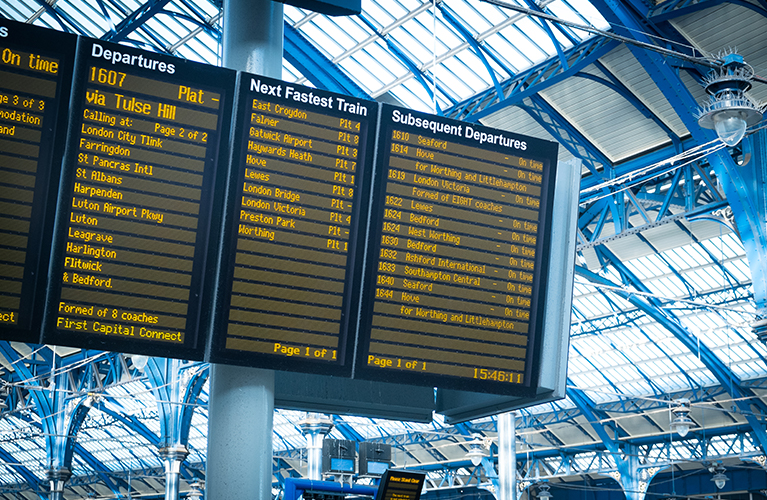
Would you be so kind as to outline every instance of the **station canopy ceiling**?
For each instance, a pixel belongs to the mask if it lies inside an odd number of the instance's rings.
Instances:
[[[323,85],[316,75],[300,72],[307,62],[319,63],[349,79],[369,97],[560,142],[560,160],[583,158],[582,218],[591,210],[604,215],[581,227],[574,292],[567,399],[521,410],[517,418],[518,459],[528,458],[520,477],[533,476],[533,462],[539,475],[561,484],[616,467],[605,451],[604,441],[639,444],[645,465],[670,461],[677,470],[721,457],[732,467],[757,467],[747,460],[764,456],[753,422],[767,401],[767,350],[750,329],[755,313],[751,273],[744,246],[728,217],[727,207],[706,162],[707,150],[692,154],[690,110],[682,110],[648,62],[660,60],[674,68],[680,85],[701,103],[705,97],[698,76],[708,68],[597,34],[594,30],[628,34],[643,43],[656,43],[686,56],[715,58],[722,51],[737,49],[758,74],[767,75],[767,6],[759,1],[722,2],[711,0],[649,4],[637,1],[560,0],[516,3],[521,7],[592,28],[588,31],[476,0],[365,0],[359,16],[329,17],[285,5],[285,35],[310,42],[309,49],[286,51],[282,79],[312,86]],[[1,351],[6,391],[51,390],[50,366],[75,373],[91,366],[112,374],[97,396],[100,411],[91,410],[78,435],[74,471],[68,487],[84,498],[110,495],[105,478],[119,479],[141,494],[164,492],[162,464],[151,436],[160,434],[156,402],[144,374],[129,356],[12,343]],[[220,64],[221,4],[205,0],[0,0],[0,16],[214,64]],[[497,439],[496,417],[450,426],[438,414],[430,425],[347,416],[336,416],[331,438],[390,442],[396,465],[429,470],[429,488],[490,478],[465,462],[473,433],[480,433],[494,451]],[[34,498],[26,471],[45,484],[46,446],[32,399],[22,397],[0,417],[0,498]],[[278,409],[274,421],[274,453],[281,476],[306,472],[305,441],[296,423],[306,414]],[[207,418],[207,387],[193,418],[183,489],[204,471]],[[671,407],[678,398],[691,399],[695,434],[669,452]],[[615,198],[594,196],[609,184],[603,179],[619,179],[631,186],[617,210]],[[674,173],[690,167],[689,192],[660,201],[680,180]],[[188,363],[183,371],[189,379],[206,366]],[[767,100],[767,84],[753,88],[755,98]],[[627,11],[637,18],[641,31],[627,24]],[[705,441],[705,457],[697,446]]]

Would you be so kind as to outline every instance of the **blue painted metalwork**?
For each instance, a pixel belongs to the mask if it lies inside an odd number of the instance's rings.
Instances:
[[[97,474],[103,483],[119,498],[121,493],[120,488],[121,486],[127,490],[129,488],[127,483],[121,479],[115,480],[107,474],[108,469],[102,462],[97,459],[81,445],[75,442],[72,448],[79,458],[89,465]]]
[[[354,428],[342,419],[334,415],[332,417],[334,428],[340,432],[345,439],[357,442],[358,443],[366,440],[354,429]]]
[[[757,417],[752,414],[749,401],[742,399],[756,396],[750,389],[742,387],[739,380],[722,362],[717,356],[704,345],[698,345],[697,339],[684,328],[668,313],[649,303],[643,298],[636,296],[627,290],[613,289],[613,293],[617,294],[640,309],[670,332],[692,352],[698,352],[702,363],[710,370],[712,374],[728,391],[735,400],[735,404],[739,407],[750,424],[754,433],[763,449],[767,450],[767,433]],[[612,285],[608,280],[583,268],[576,266],[576,274],[584,277],[597,284]],[[754,404],[767,414],[767,409],[760,399],[756,398]],[[611,262],[623,273],[631,274],[620,262]],[[640,291],[647,291],[642,285]]]
[[[767,2],[760,0],[762,7],[743,0],[676,0],[668,2],[663,2],[658,4],[651,9],[648,15],[648,19],[653,22],[657,23],[680,17],[725,3],[737,5],[750,9],[759,14],[767,17]]]
[[[602,84],[613,90],[631,104],[647,118],[652,120],[657,126],[661,128],[672,141],[678,153],[681,147],[681,140],[658,116],[643,103],[621,82],[610,73],[601,62],[598,61],[593,64],[606,76],[608,80],[596,76],[589,73],[582,72],[575,75],[574,76],[591,80]]]
[[[329,481],[319,481],[303,479],[287,478],[285,481],[285,488],[283,496],[283,500],[298,500],[305,491],[309,491],[321,493],[340,493],[346,495],[360,495],[375,496],[378,488],[364,485],[351,485]]]
[[[104,40],[118,43],[126,38],[130,33],[143,26],[146,21],[154,16],[164,8],[170,0],[149,0],[125,18],[109,33],[105,34],[102,38]]]
[[[4,462],[6,466],[11,468],[18,473],[34,492],[42,500],[47,500],[47,487],[40,482],[36,475],[27,468],[19,464],[17,459],[11,454],[1,447],[0,448],[0,459]]]
[[[741,239],[745,247],[753,279],[754,296],[757,312],[760,318],[767,318],[767,226],[764,222],[767,215],[765,204],[767,196],[763,187],[767,174],[763,172],[767,157],[767,144],[765,144],[763,158],[755,161],[751,168],[739,168],[726,151],[710,155],[709,160],[720,181],[733,213]],[[700,128],[691,112],[699,107],[679,77],[659,54],[630,46],[630,50],[645,68],[668,100],[677,104],[675,109],[694,139],[701,145],[714,140],[714,132]],[[647,43],[652,42],[644,33],[642,23],[617,0],[595,0],[593,4],[611,21],[619,25],[616,29]],[[767,132],[761,131],[754,136],[754,141],[763,144],[767,141]]]
[[[282,457],[275,456],[273,460],[273,475],[280,489],[284,490],[285,482],[288,477],[293,478],[302,478],[300,472]],[[287,472],[287,476],[283,475]]]
[[[741,211],[736,212],[733,205],[733,211],[740,234],[746,248],[752,275],[755,302],[757,311],[761,318],[767,319],[767,222],[767,165],[767,130],[763,129],[752,136],[754,148],[752,161],[747,165],[739,169],[740,179],[734,179],[728,184],[733,188],[738,188],[738,192],[741,196]],[[767,324],[758,332],[767,339]],[[743,186],[734,186],[739,180],[743,182]]]
[[[209,378],[210,366],[205,366],[193,374],[191,379],[188,383],[184,392],[182,400],[182,407],[186,410],[182,412],[180,426],[180,434],[187,443],[192,424],[192,420],[194,415],[194,410],[197,405],[205,384]]]
[[[35,0],[39,5],[44,8],[46,12],[54,18],[59,25],[62,31],[69,33],[75,33],[69,25],[81,28],[78,34],[87,35],[85,32],[74,19],[69,16],[44,0]]]
[[[392,53],[413,75],[422,86],[430,98],[434,99],[436,104],[434,87],[439,90],[442,96],[455,104],[456,102],[449,94],[443,90],[438,82],[429,82],[428,77],[410,58],[399,44],[390,37],[380,34],[380,32],[373,22],[366,18],[365,14],[360,14],[359,19],[363,21],[369,29],[385,42],[388,48]],[[443,114],[437,102],[437,114]]]
[[[102,404],[98,404],[97,409],[102,412],[108,415],[114,419],[122,423],[133,432],[141,436],[151,444],[159,447],[161,442],[160,438],[140,421],[130,416],[114,411]]]
[[[481,60],[487,71],[493,83],[495,90],[498,94],[502,94],[502,90],[494,70],[487,60],[485,53],[479,43],[448,6],[443,2],[438,4],[438,6],[444,18],[450,25],[454,27],[463,38],[471,47],[476,56]]]
[[[179,444],[185,446],[188,442],[188,434],[183,434],[184,427],[183,422],[187,417],[186,413],[194,410],[194,406],[185,406],[180,377],[181,365],[181,360],[162,358],[150,358],[145,369],[146,374],[157,403],[161,430],[159,447],[163,448]]]
[[[492,88],[454,106],[445,110],[445,116],[475,122],[482,118],[511,105],[516,105],[524,99],[541,91],[579,72],[619,45],[618,42],[604,38],[593,37],[571,48],[565,52],[567,63],[567,67],[557,63],[558,59],[549,59],[517,75],[513,78],[501,83],[503,93],[499,94]]]
[[[105,473],[108,469],[88,451],[76,443],[76,436],[91,407],[91,400],[89,396],[76,396],[73,400],[68,396],[71,382],[75,380],[72,372],[63,368],[51,380],[51,388],[43,388],[39,382],[40,378],[34,377],[16,351],[6,342],[0,342],[0,350],[5,357],[15,363],[14,367],[25,380],[25,384],[36,386],[30,393],[35,402],[36,410],[40,419],[39,423],[28,419],[28,425],[39,426],[45,438],[48,471],[71,471],[73,457],[75,452],[99,474],[102,480],[116,495],[120,494],[120,487]],[[56,368],[54,356],[50,368]]]
[[[369,94],[358,85],[319,51],[296,29],[286,21],[284,25],[284,57],[318,88],[370,100]]]
[[[543,98],[533,95],[518,106],[533,118],[548,132],[564,146],[575,156],[582,159],[584,164],[594,176],[604,179],[606,175],[599,169],[611,167],[612,163],[605,155],[566,120],[549,104]]]
[[[546,33],[554,46],[561,65],[567,70],[568,62],[563,50],[561,44],[554,34],[548,21],[540,19],[530,18],[534,23],[539,25]],[[544,11],[534,2],[530,0],[524,0],[529,9],[540,12]],[[558,31],[562,31],[560,27]]]
[[[104,5],[104,0],[96,0],[96,3],[101,11],[103,17],[109,26],[109,33],[115,33],[115,27],[110,15],[105,4]]]

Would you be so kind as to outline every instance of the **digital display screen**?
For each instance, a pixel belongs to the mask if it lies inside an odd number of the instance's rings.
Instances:
[[[43,308],[56,192],[60,175],[61,153],[66,127],[65,123],[75,49],[76,37],[26,24],[0,19],[0,339],[40,343],[41,315],[35,313]]]
[[[354,472],[355,464],[354,459],[331,458],[331,471],[349,472],[352,473]]]
[[[241,74],[237,109],[232,163],[223,248],[221,287],[210,360],[296,371],[319,370],[327,374],[349,373],[351,356],[348,332],[350,322],[356,325],[356,314],[350,313],[352,303],[357,304],[364,236],[359,236],[359,223],[366,220],[370,170],[378,104],[253,75]]]
[[[411,472],[386,470],[381,480],[374,500],[419,500],[425,479],[425,474]]]
[[[214,197],[221,189],[226,157],[226,141],[221,148],[221,137],[226,139],[236,72],[90,39],[79,39],[69,133],[53,254],[53,265],[44,340],[50,343],[142,354],[202,359],[205,341],[197,337],[210,312],[207,292],[212,286],[210,240],[218,237]]]
[[[536,337],[543,323],[541,319],[553,183],[557,144],[468,123],[449,120],[385,105],[382,112],[364,304],[367,316],[361,329],[361,350],[355,370],[355,377],[505,394],[523,394],[533,389],[532,372],[536,357]]]

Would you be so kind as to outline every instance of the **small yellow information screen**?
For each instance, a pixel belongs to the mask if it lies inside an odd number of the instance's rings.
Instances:
[[[375,498],[375,500],[419,500],[426,474],[422,473],[391,470],[387,470],[381,478]]]
[[[43,306],[56,193],[60,171],[61,151],[66,130],[64,106],[68,100],[76,40],[74,36],[6,20],[0,20],[0,338],[36,343],[40,341],[41,314],[36,314]]]
[[[368,169],[372,161],[371,133],[375,126],[378,104],[253,75],[241,75],[228,212],[224,249],[220,317],[214,332],[211,362],[230,362],[296,370],[320,370],[326,373],[346,373],[347,330],[354,314],[349,310],[353,301],[356,307],[361,269],[359,225],[369,193]]]
[[[517,393],[531,387],[531,375],[537,352],[535,340],[541,327],[542,273],[546,260],[553,185],[549,182],[556,159],[556,144],[470,124],[385,106],[382,117],[375,197],[366,290],[367,320],[356,376],[363,378],[394,379],[447,388],[466,388],[488,392]]]
[[[202,357],[204,341],[198,342],[199,325],[208,308],[204,296],[209,239],[218,235],[211,228],[211,215],[221,154],[219,140],[226,124],[234,80],[234,72],[91,40],[80,39],[74,114],[69,131],[67,164],[59,208],[60,230],[54,252],[55,276],[45,340],[55,343],[193,359]]]

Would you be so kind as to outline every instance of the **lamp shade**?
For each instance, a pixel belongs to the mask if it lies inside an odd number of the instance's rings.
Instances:
[[[726,145],[731,147],[736,145],[740,142],[744,135],[746,130],[746,121],[740,117],[735,115],[730,115],[722,118],[714,117],[714,124],[715,130],[718,136]]]

